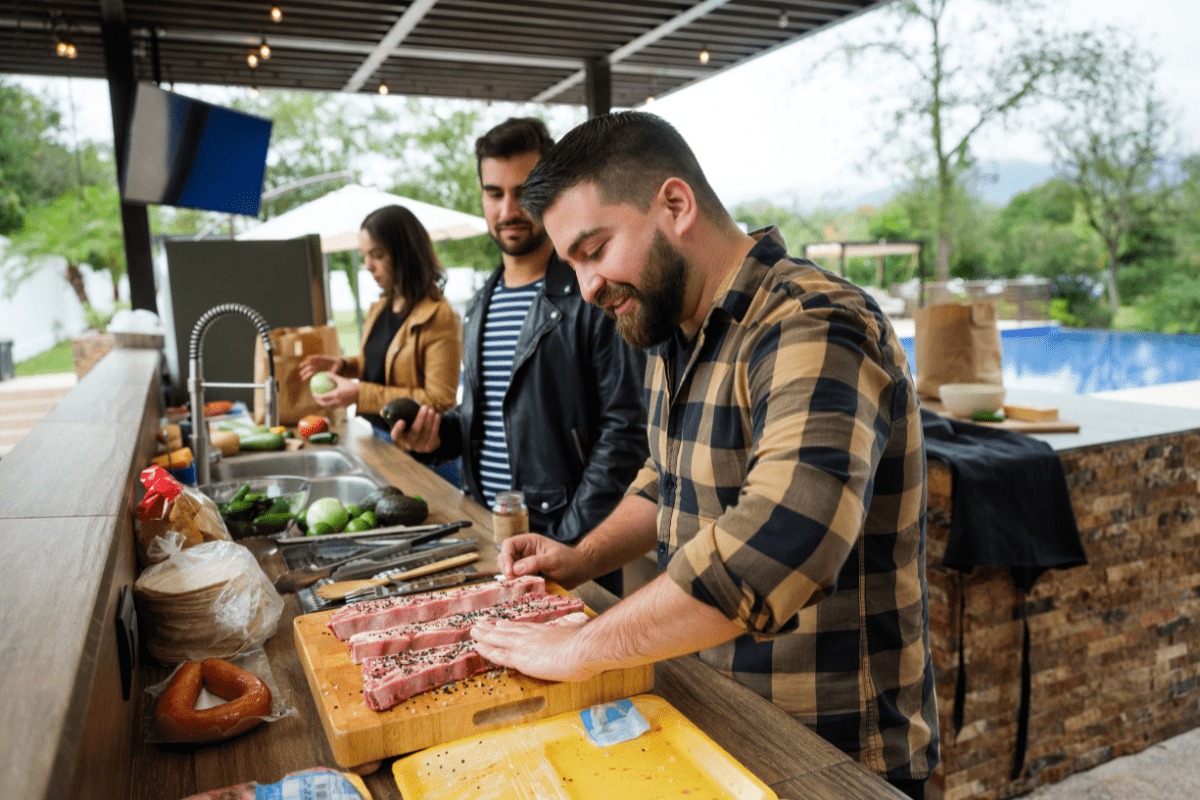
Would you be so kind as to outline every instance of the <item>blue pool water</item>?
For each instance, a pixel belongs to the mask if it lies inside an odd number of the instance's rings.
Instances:
[[[1119,332],[1100,330],[1061,329],[1056,327],[1002,330],[1003,381],[1005,387],[1073,394],[1082,394],[1184,381],[1200,380],[1200,335]],[[915,357],[912,337],[902,340],[915,377]]]

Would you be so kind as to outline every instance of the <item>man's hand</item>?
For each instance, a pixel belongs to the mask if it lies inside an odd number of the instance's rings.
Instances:
[[[328,372],[336,387],[327,393],[313,395],[313,399],[320,405],[324,407],[345,407],[357,402],[359,394],[359,382],[355,380],[344,378],[333,372]]]
[[[542,573],[567,589],[572,589],[593,577],[587,562],[581,553],[574,548],[547,537],[535,534],[523,534],[504,540],[497,558],[497,568],[507,578]]]
[[[406,450],[427,453],[434,451],[440,446],[440,438],[439,433],[441,420],[441,416],[429,406],[422,405],[419,410],[410,429],[406,429],[406,423],[402,420],[397,422],[392,429],[391,436],[395,444],[402,447]]]
[[[585,664],[579,655],[578,636],[587,623],[530,623],[502,620],[477,623],[471,630],[478,652],[485,658],[497,664],[515,669],[528,676],[550,681],[583,681],[602,671],[598,664]]]
[[[336,374],[342,363],[341,357],[322,355],[309,355],[301,363],[299,371],[300,378],[305,381],[310,380],[316,373],[324,371]]]

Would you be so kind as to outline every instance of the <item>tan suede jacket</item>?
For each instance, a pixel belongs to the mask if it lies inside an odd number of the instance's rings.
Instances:
[[[462,332],[459,317],[443,296],[425,298],[411,311],[386,351],[385,385],[362,382],[357,403],[358,413],[378,413],[388,401],[402,397],[409,397],[442,413],[455,405],[462,357]],[[363,352],[361,343],[359,355],[345,357],[345,365],[339,374],[348,378],[358,378],[362,374]],[[384,310],[385,300],[381,298],[370,306],[364,326],[363,343],[367,340],[374,325]]]

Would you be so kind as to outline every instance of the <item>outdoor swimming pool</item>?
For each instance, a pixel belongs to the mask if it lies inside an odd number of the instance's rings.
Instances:
[[[1083,394],[1200,379],[1200,335],[1121,332],[1044,327],[1005,330],[1001,331],[1003,358],[1003,381],[1005,387],[1073,394]],[[915,376],[915,357],[912,337],[902,340]]]

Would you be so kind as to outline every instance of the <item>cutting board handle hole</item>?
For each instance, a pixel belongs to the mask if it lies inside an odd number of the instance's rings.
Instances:
[[[533,697],[493,708],[478,711],[471,720],[475,726],[482,726],[513,721],[526,716],[542,711],[546,706],[546,697]]]

